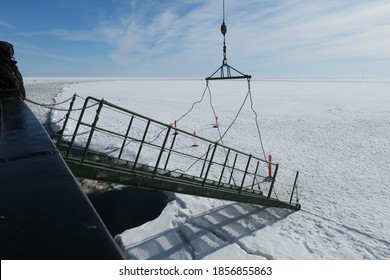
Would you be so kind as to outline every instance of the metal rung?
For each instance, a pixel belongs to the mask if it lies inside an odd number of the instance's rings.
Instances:
[[[292,209],[298,209],[300,204],[290,201],[282,201],[273,196],[278,165],[252,155],[193,134],[176,128],[179,133],[173,136],[170,132],[171,126],[99,99],[88,97],[84,103],[83,112],[78,116],[71,116],[72,111],[68,112],[69,118],[78,119],[77,125],[73,128],[76,135],[80,126],[91,131],[85,146],[78,146],[75,135],[70,142],[57,141],[57,146],[68,165],[76,177],[134,186],[162,191],[175,192],[198,196]],[[112,156],[92,150],[91,144],[94,140],[92,131],[102,131],[98,126],[102,118],[100,112],[108,109],[112,113],[117,112],[128,117],[126,133],[104,126],[104,134],[119,140],[120,155]],[[216,77],[217,70],[211,77],[205,79],[223,79],[250,78],[225,63],[220,69],[222,77]],[[91,101],[99,104],[96,116],[92,123],[83,119],[83,113]],[[200,146],[196,149],[185,150],[181,145],[174,146],[176,142],[185,141],[195,137]],[[259,166],[267,166],[271,164],[276,167],[271,181],[260,175]],[[159,143],[149,139],[156,139],[156,128],[161,129],[160,135],[164,135],[164,141]],[[262,190],[253,189],[258,183],[262,183]],[[126,144],[130,138],[134,145],[129,148]],[[139,137],[131,135],[130,131],[138,131]],[[297,185],[294,184],[293,194],[297,195]],[[70,127],[63,127],[60,131],[70,131]],[[152,149],[155,153],[154,159],[148,151]],[[181,166],[184,162],[189,163],[190,167]],[[231,75],[234,70],[239,76]],[[142,119],[142,126],[138,121]],[[172,169],[168,169],[168,162]],[[175,169],[175,165],[180,167]],[[191,170],[193,166],[195,170]]]

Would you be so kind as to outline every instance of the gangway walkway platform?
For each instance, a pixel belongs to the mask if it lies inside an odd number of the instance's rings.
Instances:
[[[62,156],[73,173],[77,177],[143,188],[254,204],[268,206],[299,210],[301,206],[297,201],[293,201],[293,196],[297,197],[297,185],[298,171],[291,179],[291,184],[280,183],[277,179],[279,165],[221,144],[221,141],[212,141],[177,128],[172,124],[166,124],[121,107],[101,99],[90,97],[85,99],[81,109],[73,109],[75,103],[78,96],[74,95],[67,112],[62,119],[62,127],[57,134],[56,145]],[[267,174],[272,166],[272,175]],[[104,143],[111,143],[107,148]]]

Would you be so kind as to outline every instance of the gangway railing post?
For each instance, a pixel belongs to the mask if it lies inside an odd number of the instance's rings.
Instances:
[[[220,185],[223,177],[223,175],[226,165],[227,164],[230,153],[230,149],[228,149],[224,163],[221,173],[218,183],[217,187],[219,188]]]
[[[237,153],[236,153],[232,168],[228,184],[231,184],[231,180],[232,180],[235,167],[238,155]]]
[[[175,192],[198,196],[229,200],[281,208],[300,210],[300,205],[298,199],[299,172],[296,172],[295,180],[292,189],[290,183],[290,201],[288,201],[288,192],[286,199],[278,200],[274,187],[279,188],[280,181],[275,186],[279,165],[272,163],[275,167],[270,179],[263,173],[260,164],[269,164],[266,160],[216,142],[197,136],[204,143],[203,148],[208,146],[207,151],[200,151],[201,156],[174,148],[176,136],[170,137],[175,127],[116,106],[104,100],[88,97],[85,102],[76,125],[67,153],[64,157],[74,174],[83,178],[95,179],[101,181],[131,185],[154,190]],[[134,143],[136,151],[135,160],[131,159],[117,162],[116,156],[109,156],[118,149],[104,154],[93,150],[96,138],[101,133],[105,133],[113,137],[117,137],[122,145],[119,154],[120,159],[128,143]],[[125,120],[128,124],[126,133],[108,128],[99,123],[99,118],[103,118],[104,111],[111,109],[127,116]],[[196,160],[187,170],[176,173],[166,169],[173,153],[172,166],[180,164],[180,156]],[[149,149],[153,149],[155,162],[151,164],[145,163],[140,154],[144,155]],[[197,163],[203,166],[200,178],[188,172],[191,167]],[[86,118],[87,109],[97,105],[96,114],[91,118]],[[154,140],[149,139],[154,128],[160,128],[158,135]],[[140,129],[143,136],[132,136],[135,128]],[[91,163],[95,157],[103,160],[82,166],[84,162]],[[67,121],[71,121],[73,111],[69,108]],[[266,183],[269,187],[268,194],[263,193]],[[256,184],[261,192],[249,192],[254,189]],[[192,135],[180,129],[180,135]],[[71,159],[68,155],[74,152],[75,157]],[[72,148],[80,144],[75,152]],[[165,130],[166,136],[161,137]],[[179,159],[178,163],[174,164],[176,159]],[[85,146],[83,140],[87,138]],[[223,187],[230,186],[230,190]],[[79,135],[84,135],[81,140]],[[65,133],[63,128],[62,137]],[[262,178],[266,179],[263,184]],[[182,186],[189,186],[183,189]]]
[[[128,137],[132,124],[134,117],[134,115],[133,115],[130,120],[126,133],[124,137],[124,138],[121,149],[120,150],[118,157],[118,159],[120,159],[123,152],[124,148],[126,145],[126,141]]]
[[[79,119],[76,125],[72,138],[67,151],[66,152],[66,157],[69,157],[70,153],[74,143],[76,137],[81,123],[81,121],[84,115],[85,111],[87,107],[87,105],[90,99],[88,96],[85,100],[85,101],[80,114]]]
[[[58,144],[60,142],[66,127],[68,121],[72,110],[73,110],[73,106],[77,95],[75,94],[74,93],[72,100],[71,100],[69,108],[64,120],[64,122],[62,127],[58,134],[57,143]]]
[[[239,193],[241,193],[245,180],[247,173],[250,163],[252,156],[250,153],[247,163],[246,168],[244,172],[243,177],[239,191]]]
[[[206,154],[206,156],[202,167],[201,172],[199,177],[201,178],[203,175],[204,169],[207,162],[207,157],[208,159],[209,152],[211,149],[211,144],[209,144]]]
[[[135,169],[141,153],[142,148],[146,138],[151,121],[150,119],[149,119],[145,128],[145,129],[142,140],[141,141],[139,149],[135,160],[134,163],[132,170],[134,170]]]
[[[278,170],[279,164],[276,164],[276,165],[273,177],[272,176],[272,181],[270,187],[267,198],[270,198],[274,187],[274,182],[275,184],[276,177]]]
[[[174,134],[172,141],[169,151],[169,152],[167,156],[166,163],[165,161],[164,169],[167,169],[168,164],[172,151],[175,141],[176,137],[179,134],[175,134],[174,132],[173,136]]]
[[[260,161],[257,161],[256,169],[255,169],[252,185],[251,190],[253,190],[255,184],[256,178],[256,176],[258,169]]]
[[[104,99],[102,99],[99,104],[99,106],[97,110],[96,111],[95,117],[93,123],[91,127],[90,133],[87,141],[83,155],[81,160],[81,164],[83,164],[88,153],[88,150],[96,127],[102,107],[103,107]]]
[[[290,199],[289,203],[291,204],[295,190],[296,190],[297,194],[298,197],[297,179],[298,181],[299,171],[297,171],[296,174],[294,182],[294,184]]]
[[[156,174],[160,161],[164,152],[167,141],[170,133],[171,127],[172,126],[169,126],[165,137],[162,145],[161,148],[156,164],[154,170],[153,174]]]
[[[206,171],[204,179],[202,185],[203,188],[206,182],[207,178],[207,177],[211,168],[212,162],[218,145],[218,143],[217,141],[214,145],[214,148],[211,155],[209,162],[209,164]]]

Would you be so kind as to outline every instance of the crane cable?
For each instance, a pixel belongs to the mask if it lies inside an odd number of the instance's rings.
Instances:
[[[261,148],[265,162],[267,159],[263,143],[258,120],[258,115],[254,108],[253,100],[251,91],[250,78],[247,78],[248,86],[248,90],[247,94],[244,99],[244,100],[231,124],[228,127],[224,133],[222,134],[218,126],[219,139],[217,143],[221,142],[223,145],[223,139],[224,137],[233,125],[237,119],[246,102],[249,96],[250,102],[250,107],[255,116],[255,120],[256,126]],[[208,91],[210,103],[211,108],[216,119],[217,115],[212,102],[212,96],[211,91],[209,87],[208,80],[206,80],[206,87],[204,91],[200,100],[193,103],[189,111],[188,111],[176,121],[179,121],[186,116],[193,110],[195,105],[201,102],[204,98],[206,91]],[[226,44],[226,39],[227,27],[225,23],[225,0],[223,0],[223,14],[222,23],[220,28],[223,36],[223,65],[227,65]]]
[[[226,36],[225,36],[227,32],[227,27],[225,23],[225,1],[223,0],[223,19],[220,30],[223,35],[223,58],[223,65],[227,65],[226,48]]]

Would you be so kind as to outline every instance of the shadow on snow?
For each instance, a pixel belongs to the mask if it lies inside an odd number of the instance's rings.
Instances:
[[[268,259],[271,256],[263,255],[248,248],[240,239],[251,235],[260,230],[270,226],[284,219],[295,211],[291,210],[233,203],[234,204],[224,205],[204,213],[189,218],[183,223],[179,224],[175,227],[159,234],[124,248],[125,253],[129,259],[202,259],[230,245],[235,244],[239,246],[248,254],[252,254],[262,256]]]

